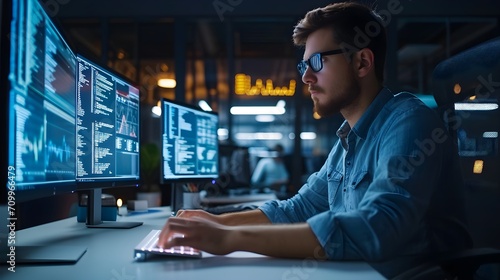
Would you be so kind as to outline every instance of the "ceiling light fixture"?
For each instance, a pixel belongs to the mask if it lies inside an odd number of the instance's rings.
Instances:
[[[229,137],[229,132],[227,128],[220,128],[217,130],[218,138],[219,140],[223,141],[228,139]]]
[[[455,103],[455,110],[466,111],[489,111],[498,109],[498,104],[496,103]]]
[[[200,100],[198,103],[198,105],[202,110],[207,111],[212,111],[212,109],[208,103],[204,100]]]
[[[234,106],[230,108],[230,113],[233,115],[281,115],[285,114],[286,110],[285,105],[286,107],[286,102],[283,100],[279,100],[275,106]]]
[[[257,122],[273,122],[275,119],[276,118],[272,115],[255,115],[257,116],[255,118]]]
[[[488,131],[483,133],[483,138],[498,138],[498,132],[494,131]]]
[[[163,79],[159,79],[157,83],[158,86],[164,88],[175,88],[176,86],[176,81],[175,79],[167,78],[161,78]]]
[[[239,140],[281,140],[283,137],[282,133],[274,132],[259,132],[255,133],[236,133],[235,138]]]
[[[286,104],[286,101],[282,100],[279,100],[276,105],[276,107],[281,108],[285,108]]]
[[[301,132],[300,134],[300,138],[303,140],[312,140],[316,139],[316,133],[314,132]]]
[[[231,107],[230,112],[233,115],[281,115],[285,114],[286,110],[282,107],[270,106],[235,106]]]
[[[160,117],[162,113],[161,107],[157,106],[156,106],[152,107],[153,118],[154,117]]]

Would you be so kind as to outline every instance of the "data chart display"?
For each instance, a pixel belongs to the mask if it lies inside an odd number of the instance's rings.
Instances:
[[[102,68],[88,59],[78,56],[77,61],[77,95],[76,134],[77,181],[109,180],[139,178],[139,90],[116,75]]]

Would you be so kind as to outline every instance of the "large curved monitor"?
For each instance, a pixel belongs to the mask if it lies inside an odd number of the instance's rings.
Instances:
[[[8,164],[15,179],[16,191],[16,201],[19,202],[75,190],[75,89],[76,57],[48,16],[39,2],[25,0],[23,1],[5,1],[12,4],[11,12],[4,10],[2,17],[2,28],[6,28],[7,20],[10,21],[9,46],[2,46],[2,76],[0,77],[2,86],[2,95],[8,96],[8,100],[4,99],[8,107],[4,112],[8,112],[7,138],[8,152]],[[3,37],[2,44],[6,43]]]
[[[216,179],[219,175],[218,148],[219,150],[217,133],[218,127],[218,114],[214,112],[203,111],[199,108],[175,101],[167,99],[162,99],[162,164],[161,168],[162,182],[190,182],[203,180]]]
[[[50,245],[44,246],[23,246],[30,242],[13,239],[15,230],[19,230],[24,220],[30,220],[34,223],[43,223],[42,217],[50,211],[22,211],[25,206],[29,208],[41,198],[50,197],[60,193],[70,193],[76,189],[75,172],[75,127],[76,57],[42,6],[41,2],[34,0],[5,0],[0,2],[1,11],[0,58],[0,109],[2,116],[1,130],[3,139],[2,162],[2,180],[4,185],[0,194],[0,217],[10,225],[0,230],[0,262],[4,263],[7,256],[12,269],[12,259],[15,254],[15,263],[34,262],[53,262],[56,255],[60,261],[76,262],[85,251],[85,247],[67,251],[59,250]],[[4,253],[7,245],[9,255]],[[9,229],[8,235],[3,231]]]

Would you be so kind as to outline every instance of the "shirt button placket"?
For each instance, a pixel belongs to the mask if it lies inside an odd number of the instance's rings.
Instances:
[[[351,209],[351,203],[349,197],[350,195],[348,191],[347,192],[348,184],[349,180],[352,166],[351,165],[351,161],[349,157],[349,153],[348,152],[345,159],[344,172],[344,179],[345,177],[343,189],[345,202],[346,209]]]

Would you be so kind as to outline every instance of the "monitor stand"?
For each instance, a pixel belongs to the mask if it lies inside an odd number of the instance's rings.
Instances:
[[[86,245],[70,245],[46,244],[32,245],[24,244],[18,240],[14,239],[16,237],[15,228],[10,228],[3,225],[0,229],[0,266],[8,265],[8,270],[15,271],[16,267],[16,264],[72,264],[77,262],[84,255],[87,250]],[[0,220],[5,221],[12,221],[15,225],[15,218],[8,217],[8,212],[7,205],[0,205]],[[30,231],[34,229],[26,229]],[[5,267],[1,267],[1,269],[5,269]]]
[[[22,246],[15,246],[15,250],[11,252],[10,248],[6,248],[6,254],[2,253],[0,257],[2,264],[9,264],[12,255],[14,258],[14,264],[74,264],[84,255],[87,249],[85,246],[48,245],[32,246],[20,245]]]
[[[102,200],[101,202],[102,188],[97,188],[95,189],[91,189],[89,192],[87,204],[87,219],[86,226],[89,228],[104,228],[127,229],[133,228],[143,224],[143,222],[126,222],[104,221],[101,220]]]

